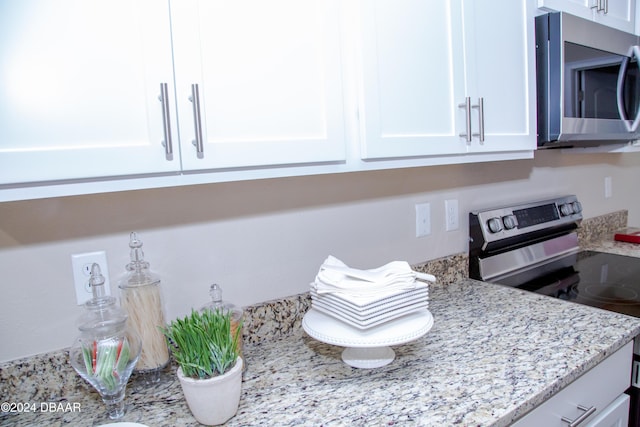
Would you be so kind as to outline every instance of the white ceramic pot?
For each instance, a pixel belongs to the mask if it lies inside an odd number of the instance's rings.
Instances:
[[[196,379],[184,376],[179,367],[177,373],[187,404],[195,419],[200,423],[206,425],[218,425],[224,423],[236,414],[240,402],[243,359],[239,357],[233,368],[224,374],[208,379]]]

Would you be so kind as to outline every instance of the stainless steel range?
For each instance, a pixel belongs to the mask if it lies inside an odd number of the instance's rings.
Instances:
[[[469,275],[473,278],[501,284],[634,316],[640,317],[640,258],[590,251],[580,251],[578,242],[577,229],[582,217],[582,206],[575,196],[565,196],[554,199],[484,210],[470,213]]]
[[[582,207],[576,196],[570,195],[551,199],[477,211],[469,213],[469,277],[476,279],[496,283],[633,316],[640,317],[640,258],[590,251],[580,251],[577,230],[582,217]],[[640,392],[638,381],[640,369],[639,341],[636,337],[632,386],[628,392],[631,396],[630,426],[640,423]]]

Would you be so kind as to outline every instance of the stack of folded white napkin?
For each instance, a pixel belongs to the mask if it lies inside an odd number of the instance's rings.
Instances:
[[[366,329],[414,312],[428,308],[428,284],[416,280],[435,282],[435,276],[413,271],[407,262],[395,261],[372,270],[362,270],[351,268],[333,256],[329,256],[321,266],[315,280],[311,285],[312,307],[322,312],[360,329]]]

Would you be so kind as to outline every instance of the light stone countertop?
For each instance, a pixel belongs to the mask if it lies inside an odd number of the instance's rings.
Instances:
[[[640,320],[626,316],[495,285],[469,280],[463,280],[454,284],[432,287],[430,309],[435,319],[434,327],[427,335],[412,343],[395,347],[396,359],[388,366],[370,370],[359,370],[345,365],[340,358],[342,348],[324,344],[309,337],[301,331],[283,339],[244,346],[248,364],[243,383],[241,403],[237,415],[227,424],[233,426],[264,425],[362,426],[379,425],[403,425],[440,426],[457,425],[506,426],[591,368],[640,333]],[[149,388],[133,380],[127,391],[126,403],[131,407],[123,420],[139,422],[152,426],[198,425],[190,414],[173,371],[168,370],[159,384]],[[64,425],[85,426],[107,422],[102,416],[104,408],[97,394],[79,380],[65,398],[70,403],[80,403],[81,412],[3,414],[0,418],[1,425]]]
[[[411,343],[394,347],[396,359],[385,367],[369,370],[352,369],[340,360],[342,348],[321,343],[306,335],[300,326],[300,318],[309,305],[308,295],[295,296],[288,300],[267,303],[250,309],[249,336],[245,336],[244,350],[248,365],[243,381],[241,402],[237,415],[228,422],[229,426],[280,425],[342,426],[399,425],[434,426],[506,426],[541,403],[640,334],[640,319],[496,285],[461,278],[466,264],[464,257],[456,256],[423,267],[443,280],[430,288],[430,309],[436,322],[427,335]],[[111,422],[104,418],[104,406],[98,395],[69,366],[65,352],[61,351],[0,365],[0,394],[3,401],[33,404],[40,409],[42,403],[79,404],[80,411],[61,410],[31,413],[0,413],[0,426],[89,426]],[[126,400],[128,411],[123,421],[139,422],[151,426],[199,426],[190,413],[175,375],[175,366],[170,366],[163,373],[159,383],[149,386],[135,375],[128,385]],[[613,242],[609,236],[594,243],[584,243],[583,248],[640,257],[640,245]],[[595,224],[599,230],[612,222],[609,217]]]
[[[640,257],[640,244],[636,244],[612,240],[613,239],[596,242],[588,243],[583,245],[582,249],[610,253],[620,255],[635,257]]]

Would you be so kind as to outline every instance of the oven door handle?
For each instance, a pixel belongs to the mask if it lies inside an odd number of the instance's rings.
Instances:
[[[619,114],[624,123],[629,133],[635,132],[640,124],[640,108],[637,108],[636,116],[632,123],[628,124],[631,119],[627,118],[626,112],[624,106],[624,96],[623,94],[625,77],[630,60],[635,56],[637,65],[640,70],[640,46],[635,45],[630,47],[627,56],[624,57],[621,63],[618,75],[617,84],[617,105]]]

